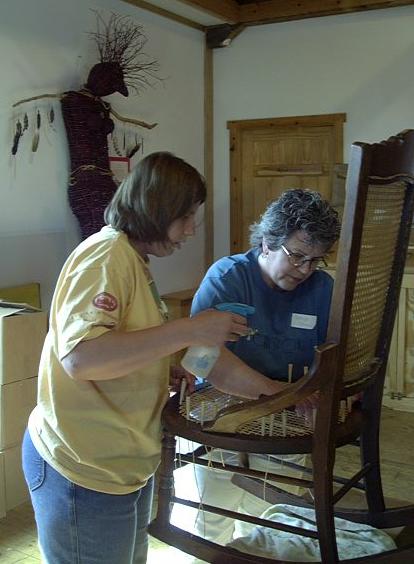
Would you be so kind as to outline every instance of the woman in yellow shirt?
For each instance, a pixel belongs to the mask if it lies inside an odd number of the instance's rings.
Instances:
[[[50,313],[50,328],[44,344],[39,371],[38,403],[31,415],[23,445],[23,466],[35,512],[41,553],[46,564],[140,564],[146,562],[147,544],[146,529],[151,511],[152,477],[159,463],[161,431],[160,415],[168,395],[169,355],[191,345],[220,346],[248,333],[244,317],[230,313],[211,310],[190,318],[166,322],[164,309],[148,267],[149,255],[161,257],[170,255],[195,232],[195,214],[206,195],[204,179],[191,165],[169,153],[161,152],[149,155],[140,162],[120,186],[105,213],[106,226],[82,242],[67,259],[57,282]],[[237,372],[238,392],[250,397],[277,392],[277,386],[236,359],[236,363],[223,362],[223,384]]]

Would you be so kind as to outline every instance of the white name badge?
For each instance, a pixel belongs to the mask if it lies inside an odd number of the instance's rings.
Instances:
[[[313,315],[304,314],[296,313],[292,313],[291,322],[291,327],[296,328],[312,330],[316,325],[317,320],[317,316]]]

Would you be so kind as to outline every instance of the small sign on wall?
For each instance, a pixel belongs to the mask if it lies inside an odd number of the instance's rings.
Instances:
[[[114,156],[109,156],[110,168],[113,174],[114,181],[119,185],[125,177],[129,174],[130,170],[130,158],[126,157]]]

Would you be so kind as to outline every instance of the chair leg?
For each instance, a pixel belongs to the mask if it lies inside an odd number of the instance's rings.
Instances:
[[[360,438],[361,465],[369,464],[371,467],[365,478],[366,497],[369,513],[379,513],[385,511],[385,505],[382,485],[380,463],[380,448],[379,444],[380,424],[381,398],[375,397],[375,390],[371,392],[367,391],[363,406],[364,416],[364,423]],[[375,527],[375,522],[371,524]]]
[[[322,444],[329,444],[321,439],[319,446],[315,446],[312,456],[314,488],[314,495],[315,515],[318,531],[319,543],[321,555],[321,562],[324,564],[334,564],[339,562],[334,520],[333,489],[332,485],[335,450],[326,446],[323,449]]]
[[[150,527],[151,533],[158,537],[157,530],[161,530],[169,527],[170,523],[171,505],[171,501],[174,494],[174,479],[173,475],[175,459],[175,453],[176,441],[175,436],[166,432],[162,442],[162,448],[161,463],[158,472],[159,481],[158,492],[158,503],[156,519]]]

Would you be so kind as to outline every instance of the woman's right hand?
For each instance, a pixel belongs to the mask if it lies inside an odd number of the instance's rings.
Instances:
[[[222,346],[225,342],[232,341],[236,341],[242,336],[246,336],[249,331],[246,318],[235,313],[218,311],[213,309],[209,309],[201,312],[190,318],[191,327],[192,333],[191,337],[192,345],[215,346]]]

